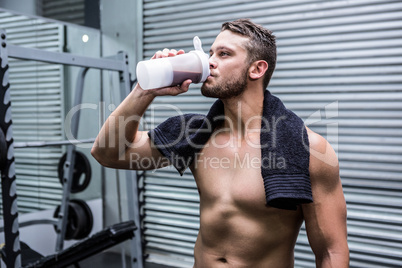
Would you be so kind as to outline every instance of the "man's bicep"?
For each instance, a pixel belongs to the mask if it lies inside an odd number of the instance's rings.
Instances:
[[[339,175],[339,168],[337,158],[335,153],[328,143],[321,136],[315,136],[315,141],[312,134],[310,141],[311,149],[319,153],[315,154],[310,154],[310,176],[313,198],[313,203],[302,205],[302,208],[305,221],[306,229],[310,245],[316,256],[317,260],[328,262],[333,254],[337,255],[337,259],[342,262],[336,267],[347,267],[343,265],[348,261],[347,231],[346,224],[346,204]]]
[[[130,169],[139,170],[150,170],[165,167],[171,164],[168,159],[162,155],[160,151],[156,147],[148,136],[146,131],[138,131],[134,142],[127,147],[125,156],[126,168]]]
[[[303,214],[307,233],[310,244],[314,252],[320,254],[320,250],[331,250],[341,240],[346,239],[347,234],[346,231],[346,205],[341,186],[340,183],[331,192],[319,190],[313,188],[313,203],[302,205]]]
[[[347,241],[346,212],[346,206],[341,186],[337,186],[333,191],[329,192],[324,191],[320,193],[313,189],[313,193],[314,203],[302,205],[303,214],[305,221],[306,231],[310,245],[316,257],[317,267],[348,267],[349,255]]]

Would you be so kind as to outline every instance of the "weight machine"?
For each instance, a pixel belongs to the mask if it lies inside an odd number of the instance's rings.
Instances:
[[[75,104],[80,104],[82,99],[83,87],[86,72],[90,68],[113,71],[118,71],[120,80],[120,95],[122,99],[130,92],[130,80],[128,66],[128,57],[126,53],[120,52],[114,56],[106,58],[95,58],[76,55],[68,53],[46,51],[38,49],[20,47],[7,43],[6,32],[0,28],[0,158],[1,180],[3,207],[3,215],[5,239],[5,263],[8,268],[22,268],[21,255],[21,247],[25,247],[25,244],[19,241],[19,226],[25,226],[38,223],[49,223],[48,220],[39,220],[29,223],[18,223],[17,195],[15,169],[14,148],[23,147],[33,147],[67,145],[67,152],[65,156],[63,174],[63,190],[62,203],[59,209],[57,222],[49,222],[56,226],[57,237],[56,246],[56,254],[40,258],[24,267],[63,267],[77,262],[130,238],[131,268],[143,268],[143,248],[140,229],[134,224],[140,222],[137,173],[132,171],[126,171],[127,195],[129,204],[128,209],[129,221],[111,226],[86,239],[64,250],[63,245],[66,234],[69,202],[75,161],[75,144],[81,141],[41,142],[15,144],[12,135],[11,102],[10,97],[10,86],[8,76],[8,57],[13,58],[76,66],[82,67],[77,80]],[[77,137],[79,121],[75,120],[71,127],[71,133]],[[93,140],[87,140],[82,142],[93,142]],[[76,114],[79,119],[79,110]]]

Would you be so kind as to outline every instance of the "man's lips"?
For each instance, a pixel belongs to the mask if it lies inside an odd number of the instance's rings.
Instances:
[[[215,75],[211,73],[210,74],[208,77],[215,77]]]

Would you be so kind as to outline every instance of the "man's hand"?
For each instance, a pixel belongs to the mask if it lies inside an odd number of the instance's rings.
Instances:
[[[138,131],[140,120],[148,107],[156,96],[170,95],[174,96],[188,91],[189,86],[192,81],[188,79],[178,86],[146,90],[142,89],[138,83],[135,87],[125,99],[112,113],[106,121],[101,129],[97,138],[94,143],[91,153],[98,162],[105,166],[114,168],[129,169],[144,169],[140,162],[131,161],[134,154],[137,159],[147,159],[153,164],[146,167],[150,169],[159,168],[166,164],[169,161],[160,161],[163,157],[157,149],[152,147],[150,139],[145,131]],[[152,59],[167,57],[171,57],[186,53],[182,50],[177,51],[175,50],[163,49],[165,50],[156,52]]]
[[[189,88],[189,85],[193,82],[189,79],[187,79],[180,85],[172,87],[159,88],[155,89],[145,90],[143,91],[148,91],[148,93],[153,95],[153,97],[158,96],[170,95],[174,96],[187,92]],[[174,49],[168,49],[166,48],[162,50],[164,51],[157,51],[150,60],[155,59],[168,57],[172,57],[178,55],[185,54],[184,50],[180,50],[178,51]],[[143,90],[138,83],[134,89],[135,90]]]

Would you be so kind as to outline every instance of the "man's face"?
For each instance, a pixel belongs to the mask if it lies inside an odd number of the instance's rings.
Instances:
[[[245,47],[245,42],[249,42],[248,38],[231,32],[232,31],[225,30],[217,36],[210,50],[210,57],[209,61],[211,74],[203,84],[201,90],[203,96],[225,99],[238,96],[242,94],[246,88],[248,77],[248,68],[249,68],[247,51]]]

